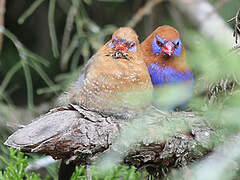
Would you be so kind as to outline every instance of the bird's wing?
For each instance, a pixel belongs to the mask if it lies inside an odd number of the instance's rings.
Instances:
[[[98,54],[94,54],[88,61],[84,68],[82,69],[80,74],[75,84],[76,86],[80,87],[83,83],[86,78],[86,77],[89,72],[90,68],[94,62],[99,56]]]

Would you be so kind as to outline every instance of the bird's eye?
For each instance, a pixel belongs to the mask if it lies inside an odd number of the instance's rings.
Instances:
[[[177,39],[177,40],[172,43],[174,43],[174,47],[177,48],[179,47],[181,41],[179,40],[181,39]]]
[[[132,42],[128,44],[128,47],[131,48],[135,46],[135,44],[136,43]]]
[[[158,46],[162,47],[163,45],[164,44],[157,39],[157,41],[156,41]]]
[[[165,40],[161,38],[157,35],[156,35],[155,39],[156,37],[156,42],[159,47],[162,47],[164,45],[165,41]]]
[[[119,40],[114,36],[112,39],[112,43],[116,44],[116,42],[117,44]]]
[[[179,45],[179,41],[175,43],[174,42],[174,46],[176,49]]]
[[[113,39],[112,42],[114,44],[118,43],[117,42],[117,40]]]

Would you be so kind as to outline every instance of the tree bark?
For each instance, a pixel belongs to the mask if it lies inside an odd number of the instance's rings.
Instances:
[[[125,120],[107,116],[94,112],[89,111],[75,105],[69,105],[69,106],[50,110],[50,112],[40,117],[28,125],[12,134],[5,143],[5,145],[18,149],[24,152],[34,152],[42,154],[50,155],[55,159],[64,159],[68,163],[72,163],[84,165],[91,164],[109,154],[114,153],[121,157],[118,162],[128,165],[133,165],[139,169],[155,169],[153,173],[167,168],[185,166],[187,163],[203,157],[210,151],[209,148],[210,137],[212,130],[204,123],[205,119],[196,113],[190,112],[181,112],[163,113],[153,108],[148,109],[146,113],[139,115],[139,117],[133,120]],[[159,132],[164,132],[168,136],[159,135]]]

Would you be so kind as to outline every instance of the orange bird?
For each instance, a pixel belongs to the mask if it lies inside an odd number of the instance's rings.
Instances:
[[[152,84],[154,85],[154,96],[160,96],[160,94],[157,94],[156,91],[159,87],[170,85],[181,85],[181,84],[186,86],[185,90],[188,95],[184,102],[173,104],[171,105],[170,109],[174,109],[174,108],[178,107],[183,110],[188,103],[188,102],[192,94],[193,83],[194,77],[191,68],[187,63],[185,53],[184,46],[181,41],[179,33],[176,29],[168,25],[164,25],[159,27],[150,35],[142,42],[141,46],[144,56],[144,60],[147,66],[149,73],[151,77]]]
[[[152,85],[148,70],[144,62],[137,34],[133,29],[127,27],[123,27],[114,32],[110,41],[109,41],[90,58],[87,64],[81,72],[77,80],[71,87],[67,94],[67,99],[69,103],[75,103],[87,109],[109,115],[125,118],[133,117],[138,110],[142,109],[151,104],[152,94]]]

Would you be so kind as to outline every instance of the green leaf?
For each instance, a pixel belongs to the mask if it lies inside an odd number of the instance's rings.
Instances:
[[[18,18],[18,23],[21,24],[23,24],[26,19],[31,15],[32,15],[35,10],[39,7],[44,0],[35,0],[30,7],[26,10],[22,16],[20,16],[19,20]]]
[[[57,39],[55,28],[54,19],[54,14],[55,10],[56,0],[49,0],[49,5],[48,18],[48,22],[50,33],[51,40],[52,46],[52,50],[55,58],[59,57],[59,52],[58,48]]]

